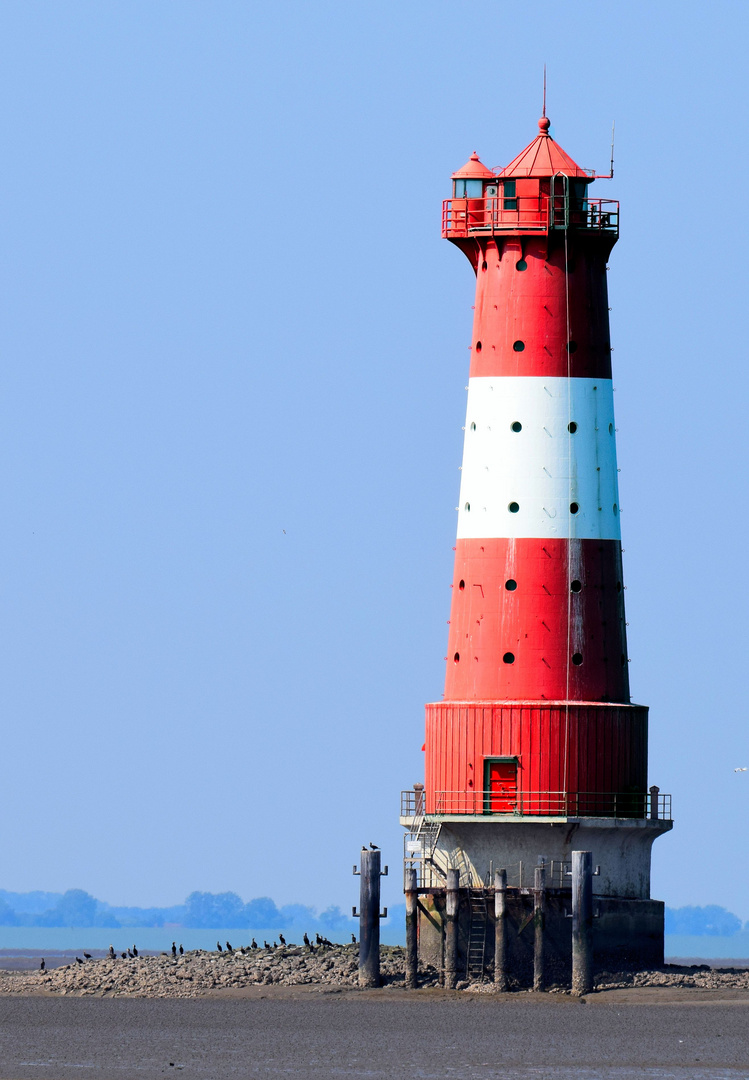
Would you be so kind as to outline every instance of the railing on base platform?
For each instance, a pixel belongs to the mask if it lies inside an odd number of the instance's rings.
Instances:
[[[671,794],[663,794],[654,786],[649,792],[600,793],[582,792],[533,792],[519,791],[513,794],[493,792],[489,790],[437,791],[431,798],[422,790],[409,789],[401,792],[401,816],[406,818],[457,815],[508,816],[595,817],[632,818],[671,821]]]

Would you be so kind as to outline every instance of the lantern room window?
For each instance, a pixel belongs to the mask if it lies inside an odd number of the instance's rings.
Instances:
[[[505,180],[503,186],[503,210],[517,210],[516,184],[516,180]]]
[[[456,179],[454,182],[454,198],[483,198],[483,181],[479,179]]]

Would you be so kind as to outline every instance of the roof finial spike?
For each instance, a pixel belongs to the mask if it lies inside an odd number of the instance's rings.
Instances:
[[[545,119],[546,115],[546,65],[544,62],[543,85],[543,112],[542,114]]]

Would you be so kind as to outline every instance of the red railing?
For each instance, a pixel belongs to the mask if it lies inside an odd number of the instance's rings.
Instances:
[[[516,792],[511,795],[488,791],[435,791],[433,808],[431,799],[425,800],[425,792],[414,789],[401,792],[401,817],[423,816],[480,815],[646,818],[658,820],[671,820],[671,795],[658,793],[599,793],[577,792]]]
[[[448,199],[443,202],[442,219],[442,237],[453,237],[533,232],[546,233],[552,230],[565,228],[618,235],[619,225],[619,201],[604,199],[589,199],[577,205],[565,195],[540,195],[534,196],[520,196],[511,200],[501,197]]]

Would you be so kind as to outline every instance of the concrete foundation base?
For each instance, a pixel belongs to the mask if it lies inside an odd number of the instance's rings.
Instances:
[[[491,818],[464,815],[440,818],[440,829],[431,860],[442,880],[423,881],[423,884],[443,885],[446,869],[453,867],[460,870],[462,886],[480,886],[491,882],[494,868],[507,869],[508,884],[520,887],[532,885],[534,868],[542,856],[547,866],[549,884],[564,888],[568,883],[564,878],[573,850],[591,850],[593,863],[601,868],[594,880],[594,895],[642,900],[650,898],[650,872],[652,843],[660,836],[672,828],[672,821],[647,818],[582,817],[578,818],[513,818],[510,814]]]
[[[594,963],[598,970],[641,969],[662,965],[664,958],[664,903],[653,900],[638,900],[616,897],[598,897],[594,902]],[[533,980],[533,960],[534,938],[532,889],[509,888],[507,894],[506,949],[510,984],[519,987],[531,987]],[[549,889],[547,893],[544,941],[546,983],[569,986],[571,977],[571,894],[569,889]],[[461,889],[458,923],[459,978],[481,977],[475,969],[469,973],[467,967],[468,941],[474,919],[473,942],[477,941],[476,917],[477,900],[483,892],[485,906],[483,978],[492,978],[495,930],[493,889],[479,890]],[[419,963],[444,970],[445,891],[436,888],[419,896]]]

